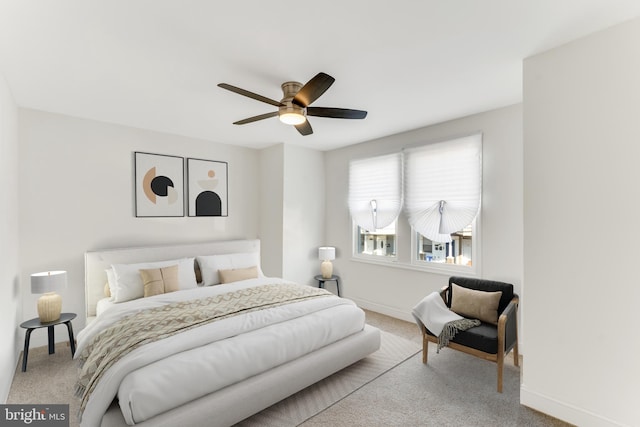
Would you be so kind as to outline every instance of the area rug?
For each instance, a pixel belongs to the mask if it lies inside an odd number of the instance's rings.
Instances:
[[[283,427],[296,426],[333,405],[422,350],[418,344],[387,332],[381,331],[381,348],[370,356],[303,390],[247,419],[236,425],[240,427]]]
[[[301,391],[245,420],[237,425],[244,427],[270,426],[281,427],[296,426],[338,402],[420,351],[419,344],[381,330],[381,348],[370,356]],[[21,372],[21,359],[18,364],[8,398],[6,403],[43,403],[47,404],[66,403],[70,404],[70,414],[77,413],[78,399],[73,396],[73,388],[76,377],[76,364],[71,360],[69,347],[60,342],[56,347],[56,353],[48,356],[46,347],[30,349],[27,372]],[[70,427],[79,426],[76,418],[71,416]]]

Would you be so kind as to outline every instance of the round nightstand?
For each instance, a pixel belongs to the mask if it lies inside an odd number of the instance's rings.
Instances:
[[[35,329],[47,327],[48,331],[48,346],[49,354],[55,354],[55,345],[54,326],[61,324],[66,324],[68,331],[72,359],[75,352],[75,343],[71,321],[78,316],[74,313],[61,313],[60,318],[54,321],[42,323],[39,318],[34,318],[20,324],[20,327],[26,329],[25,342],[22,367],[22,372],[26,371],[29,347],[31,333]]]
[[[321,275],[317,275],[313,278],[318,281],[318,287],[320,288],[324,288],[325,286],[325,282],[328,281],[334,281],[336,284],[337,291],[337,295],[340,296],[340,292],[339,283],[340,277],[335,275],[333,275],[329,278],[325,278]]]

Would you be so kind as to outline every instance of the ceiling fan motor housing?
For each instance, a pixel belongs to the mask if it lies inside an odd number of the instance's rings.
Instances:
[[[289,116],[293,121],[289,124],[298,124],[305,121],[299,117],[306,118],[306,113],[305,108],[293,103],[292,100],[302,87],[302,83],[291,81],[289,81],[282,84],[283,97],[281,101],[282,106],[279,107],[279,115],[282,121],[286,121]]]

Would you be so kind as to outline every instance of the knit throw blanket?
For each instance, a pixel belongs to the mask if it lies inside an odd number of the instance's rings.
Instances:
[[[293,284],[270,284],[230,292],[201,299],[177,302],[163,306],[144,310],[123,318],[97,335],[79,356],[80,370],[79,379],[76,384],[76,395],[81,397],[80,414],[84,410],[90,395],[104,373],[113,365],[129,353],[145,344],[157,341],[196,327],[236,315],[318,297],[334,295],[323,289]]]
[[[456,334],[460,331],[464,331],[473,327],[481,325],[481,321],[476,319],[471,319],[464,318],[460,319],[454,320],[445,324],[441,332],[438,336],[437,354],[441,348],[447,346],[450,340],[454,338]]]
[[[453,339],[457,332],[466,330],[481,324],[480,320],[474,319],[467,319],[451,311],[444,303],[440,294],[436,292],[433,292],[424,298],[413,308],[412,313],[418,326],[424,325],[430,332],[438,337],[437,353],[443,347],[447,346],[450,340]]]

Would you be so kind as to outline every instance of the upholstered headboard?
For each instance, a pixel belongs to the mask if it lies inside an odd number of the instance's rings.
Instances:
[[[85,252],[85,288],[86,314],[88,318],[96,315],[96,303],[104,297],[104,286],[107,281],[106,270],[113,264],[123,264],[169,260],[186,257],[251,252],[260,252],[260,240],[233,240],[231,241],[217,241],[202,243],[128,248],[110,249]]]

